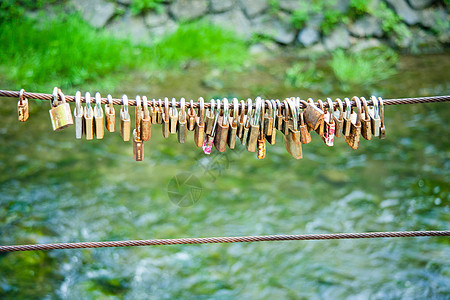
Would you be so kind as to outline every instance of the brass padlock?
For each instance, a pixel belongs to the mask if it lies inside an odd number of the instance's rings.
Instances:
[[[151,111],[151,122],[152,124],[156,124],[158,123],[157,120],[158,108],[156,104],[156,100],[154,99],[152,100]]]
[[[300,120],[300,126],[299,126],[301,137],[301,141],[303,144],[307,144],[311,142],[311,135],[307,125],[304,120],[304,116],[306,108],[308,107],[308,103],[306,101],[302,100],[299,102],[305,105],[305,109],[303,111],[299,111],[298,116]]]
[[[19,100],[17,105],[18,107],[18,119],[20,122],[24,122],[28,119],[29,115],[28,99],[24,97],[25,90],[23,89],[22,88],[19,92]]]
[[[287,101],[291,116],[292,116],[292,126],[288,128],[288,133],[284,136],[285,143],[285,147],[289,154],[296,159],[302,159],[302,150],[300,132],[298,129],[298,111],[296,107],[296,103],[292,99],[288,99]]]
[[[85,136],[86,136],[86,140],[92,140],[94,135],[94,125],[93,121],[94,113],[92,108],[90,104],[91,104],[91,97],[89,92],[85,92],[85,99],[84,120],[84,127],[83,125]]]
[[[164,139],[169,137],[169,126],[170,128],[169,121],[170,123],[169,114],[169,104],[168,99],[169,98],[165,97],[164,102],[164,108],[162,116],[162,131]]]
[[[220,110],[220,102],[219,100],[217,101],[218,107],[216,110],[216,113],[214,119],[211,130],[211,134],[206,136],[204,140],[204,144],[203,144],[202,148],[205,154],[209,155],[211,152],[214,141],[215,136],[216,132],[217,124],[219,116]]]
[[[277,129],[277,130],[282,131],[283,127],[283,119],[282,108],[280,100],[277,99],[275,102],[276,102],[277,108],[277,113],[275,121],[275,125]]]
[[[339,110],[335,109],[333,116],[335,124],[335,136],[337,137],[341,137],[343,133],[344,115],[343,103],[341,99],[339,98],[336,99],[339,107]]]
[[[253,106],[252,101],[253,100],[249,99],[247,101],[247,108],[246,112],[247,112],[244,125],[243,130],[241,141],[241,142],[243,145],[247,145],[248,143],[248,138],[249,132],[251,125],[252,116]]]
[[[239,104],[237,98],[233,98],[233,113],[232,117],[229,117],[229,128],[227,140],[227,143],[230,149],[234,149],[235,147],[237,134],[238,124],[238,120]]]
[[[290,118],[290,110],[289,105],[287,100],[286,98],[283,102],[284,108],[284,116],[282,129],[282,133],[286,136],[289,132],[289,128],[290,124],[292,126]]]
[[[108,104],[105,105],[105,113],[106,125],[106,129],[110,132],[115,132],[115,111],[113,102],[112,97],[109,93],[107,96]]]
[[[323,122],[324,115],[324,111],[316,106],[313,100],[314,99],[309,98],[308,100],[308,104],[305,109],[304,112],[304,119],[306,123],[312,130],[316,130]]]
[[[315,129],[316,133],[318,133],[319,136],[323,137],[324,133],[324,129],[325,123],[324,125],[325,112],[323,115],[323,117],[319,122],[319,126]],[[318,101],[318,105],[320,109],[320,110],[324,112],[324,106],[322,101],[320,98]]]
[[[97,139],[103,139],[104,135],[104,117],[103,110],[101,106],[101,96],[99,92],[98,91],[95,95],[94,117],[95,123],[95,134]]]
[[[220,112],[220,108],[219,109],[219,117],[216,126],[216,132],[214,141],[214,145],[216,149],[220,152],[226,152],[228,134],[229,128],[228,120],[229,116],[228,99],[224,98],[223,101],[223,113]],[[220,107],[220,102],[218,99],[219,106]]]
[[[272,121],[272,127],[269,131],[269,129],[266,130],[266,139],[269,144],[274,145],[276,141],[276,128],[275,123],[277,112],[276,101],[274,100],[269,100],[271,101],[267,102],[268,108],[268,116],[269,114],[267,125],[265,123],[265,126],[270,126],[270,121]]]
[[[71,112],[69,103],[65,102],[65,96],[59,88],[55,87],[53,91],[53,101],[51,101],[51,108],[49,111],[50,116],[52,125],[54,131],[58,131],[63,129],[73,124],[73,120]],[[59,96],[61,101],[58,101],[58,96]]]
[[[380,116],[381,122],[380,133],[379,138],[381,139],[385,139],[386,134],[385,132],[384,115],[384,103],[381,97],[378,97],[378,99],[380,110]]]
[[[274,117],[273,116],[273,109],[272,102],[269,100],[265,100],[265,103],[267,107],[267,110],[264,109],[264,134],[267,135],[271,135],[272,133]]]
[[[380,133],[381,122],[379,106],[379,102],[377,98],[373,95],[371,98],[373,104],[372,108],[369,108],[369,114],[371,119],[371,123],[372,135],[376,137],[379,137]]]
[[[122,104],[123,104],[120,111],[120,132],[121,136],[124,141],[129,141],[130,139],[131,123],[129,111],[128,106],[128,98],[125,94],[122,97]]]
[[[189,131],[193,131],[195,129],[196,119],[196,115],[194,107],[193,101],[191,98],[190,103],[190,107],[188,111],[187,128]]]
[[[197,146],[198,147],[202,147],[204,142],[205,132],[205,121],[204,119],[205,117],[204,100],[201,96],[199,99],[199,106],[197,114],[195,130],[194,131],[194,141]]]
[[[148,100],[146,96],[142,96],[143,104],[143,110],[141,122],[141,137],[142,141],[149,141],[151,137],[151,121],[150,112],[148,106]]]
[[[352,123],[351,120],[352,108],[351,103],[349,98],[345,98],[344,100],[346,105],[346,108],[344,114],[343,134],[344,136],[348,136],[350,135],[351,123]]]
[[[237,136],[238,138],[242,140],[242,138],[246,121],[245,107],[245,103],[244,100],[241,100],[240,103],[240,108],[241,108],[238,121]]]
[[[266,149],[265,128],[266,124],[265,119],[265,101],[261,99],[262,103],[262,107],[261,110],[259,135],[257,143],[257,148],[256,152],[258,160],[259,159],[264,159],[266,155]],[[271,104],[269,100],[270,106]]]
[[[214,113],[215,101],[216,100],[212,99],[210,101],[210,107],[206,114],[205,131],[205,132],[207,135],[211,135],[212,129],[213,128],[215,119],[214,118]]]
[[[135,98],[136,103],[135,110],[135,124],[136,134],[140,140],[141,138],[142,140],[142,129],[141,131],[142,120],[143,114],[141,97],[138,95],[136,95],[136,100]]]
[[[351,98],[356,102],[357,109],[357,113],[352,112],[351,114],[351,118],[352,122],[350,128],[350,134],[344,137],[348,145],[353,149],[357,149],[359,146],[359,142],[361,134],[361,104],[359,98],[355,96],[355,97]]]
[[[159,106],[158,104],[157,117],[157,122],[158,124],[162,124],[163,122],[163,112],[164,112],[162,107],[162,103],[161,99],[158,99],[158,102]]]
[[[78,91],[75,94],[75,102],[74,115],[75,131],[75,135],[76,139],[80,139],[82,138],[83,130],[83,116],[84,112],[83,108],[81,104],[81,93],[82,92]]]
[[[185,99],[181,97],[180,102],[180,113],[178,114],[179,118],[177,126],[178,138],[178,142],[181,143],[185,143],[187,134],[187,120],[185,108]]]
[[[372,139],[372,135],[371,120],[369,115],[369,111],[366,99],[364,98],[366,97],[362,97],[360,98],[363,104],[364,113],[361,113],[361,129],[362,135],[366,140],[370,140]]]
[[[144,144],[142,140],[139,137],[135,128],[133,131],[133,155],[135,160],[138,161],[142,161],[144,157]]]
[[[334,114],[334,105],[333,101],[329,98],[327,98],[328,106],[327,112],[324,116],[324,133],[322,137],[322,139],[328,147],[329,146],[333,146],[334,144],[335,129]]]
[[[261,112],[263,100],[259,97],[257,97],[255,101],[256,101],[256,107],[251,121],[250,128],[248,135],[247,146],[247,150],[250,152],[255,152],[257,147],[257,143],[259,136],[260,125],[261,117]]]
[[[169,111],[169,119],[170,117],[169,129],[171,134],[176,134],[177,132],[177,125],[179,116],[178,115],[178,111],[176,108],[176,102],[175,98],[172,98],[171,108]]]

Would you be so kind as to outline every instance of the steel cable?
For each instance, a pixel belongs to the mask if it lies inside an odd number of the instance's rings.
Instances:
[[[269,241],[315,240],[353,239],[370,238],[416,237],[435,236],[450,236],[450,231],[401,231],[397,232],[377,232],[355,233],[312,234],[292,235],[247,236],[229,237],[193,238],[163,239],[140,240],[120,241],[92,242],[67,243],[45,244],[16,245],[4,246],[0,246],[0,252],[9,252],[24,251],[43,250],[66,249],[94,248],[113,247],[127,247],[140,246],[163,245],[198,244],[225,243],[252,242]]]

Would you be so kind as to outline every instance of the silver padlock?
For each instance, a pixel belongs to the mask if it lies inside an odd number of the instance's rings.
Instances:
[[[81,92],[77,91],[75,95],[75,106],[74,113],[75,131],[75,135],[76,139],[81,139],[83,134],[83,116],[84,112],[83,108],[81,104]]]

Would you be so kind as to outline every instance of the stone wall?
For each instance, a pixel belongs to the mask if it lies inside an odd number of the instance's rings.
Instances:
[[[324,18],[324,12],[314,12],[305,24],[296,29],[292,22],[292,14],[300,8],[300,2],[309,2],[313,1],[285,0],[271,1],[265,0],[166,0],[161,4],[159,13],[150,10],[136,15],[132,14],[130,8],[133,0],[108,1],[104,0],[73,0],[68,3],[79,11],[82,17],[95,28],[104,28],[119,37],[127,37],[136,42],[150,44],[165,35],[174,32],[181,22],[190,22],[198,20],[204,20],[236,32],[246,40],[256,36],[263,36],[279,45],[294,45],[300,47],[307,47],[317,50],[331,50],[350,47],[363,48],[385,43],[395,47],[405,48],[430,47],[434,49],[442,49],[449,45],[450,37],[450,20],[448,12],[449,8],[442,1],[428,0],[385,0],[386,5],[395,12],[409,29],[411,34],[400,42],[382,28],[382,20],[369,14],[364,14],[353,19],[337,23],[326,35],[319,27]],[[333,1],[332,8],[345,14],[350,8],[350,0]],[[383,0],[373,0],[372,2],[378,3]],[[272,6],[276,2],[276,9]]]

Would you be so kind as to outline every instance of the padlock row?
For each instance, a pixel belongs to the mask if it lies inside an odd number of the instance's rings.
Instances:
[[[236,98],[229,102],[227,98],[210,100],[210,106],[206,108],[204,98],[200,98],[196,106],[191,99],[186,112],[186,102],[184,98],[180,99],[178,109],[174,97],[170,103],[168,99],[150,101],[145,97],[136,96],[136,115],[134,128],[131,134],[131,118],[129,112],[128,97],[123,94],[120,112],[120,134],[124,141],[133,140],[133,156],[137,162],[144,159],[144,142],[150,141],[152,124],[162,124],[162,135],[166,138],[175,133],[179,143],[186,143],[187,131],[194,131],[194,144],[202,148],[205,154],[211,154],[213,145],[218,152],[225,152],[227,148],[234,149],[238,138],[249,152],[256,152],[258,158],[263,159],[266,154],[266,143],[275,144],[277,131],[283,133],[286,149],[291,156],[297,159],[302,159],[302,144],[311,143],[311,132],[315,130],[327,146],[333,146],[335,137],[344,137],[348,145],[353,149],[358,148],[361,135],[369,141],[374,137],[385,138],[384,107],[382,97],[371,96],[372,105],[368,105],[367,99],[354,96],[351,100],[356,103],[356,111],[353,109],[349,98],[332,100],[328,98],[326,108],[322,100],[318,100],[317,106],[311,98],[306,101],[294,96],[283,100],[266,100],[258,97],[254,100],[240,101]],[[80,91],[75,94],[75,106],[73,117],[69,105],[60,89],[55,88],[49,111],[53,130],[57,131],[75,123],[75,137],[80,140],[84,135],[87,140],[104,138],[104,127],[110,132],[115,132],[115,111],[111,95],[107,96],[108,101],[103,112],[100,93],[96,93],[93,99],[88,91],[85,95],[85,107],[82,106]],[[20,90],[18,108],[19,121],[25,121],[28,117],[28,101]],[[94,107],[90,106],[94,98]]]

